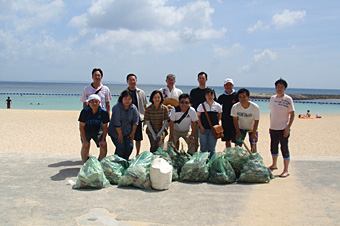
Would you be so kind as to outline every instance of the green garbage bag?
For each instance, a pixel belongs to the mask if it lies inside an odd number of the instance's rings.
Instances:
[[[171,157],[169,156],[168,152],[164,151],[160,146],[157,151],[152,154],[155,156],[157,156],[158,154],[159,157],[164,159],[165,160],[171,165],[173,164],[172,161]],[[172,176],[172,181],[176,181],[178,180],[178,176],[177,169],[173,167]]]
[[[189,154],[184,150],[178,151],[178,150],[174,148],[174,144],[171,142],[169,142],[167,146],[167,148],[166,152],[170,157],[172,162],[171,164],[175,170],[173,170],[173,172],[177,172],[178,175],[177,176],[173,174],[173,178],[178,178],[178,176],[180,173],[181,169],[186,162],[191,158],[191,155]]]
[[[178,151],[177,153],[174,147],[174,144],[172,142],[168,142],[167,145],[167,147],[166,154],[167,152],[171,159],[173,159],[176,155],[177,157]]]
[[[183,150],[182,150],[177,154],[172,159],[172,164],[173,166],[176,170],[179,175],[181,171],[181,170],[185,163],[189,161],[191,157],[191,155],[187,153]]]
[[[240,175],[244,163],[246,163],[247,159],[248,155],[249,157],[249,152],[239,146],[237,146],[233,148],[226,148],[224,152],[225,154],[225,158],[229,161],[235,172],[236,177],[238,178]]]
[[[275,179],[270,169],[268,169],[265,165],[261,156],[257,153],[253,153],[247,158],[247,162],[244,165],[239,178],[236,182],[257,183],[269,183],[271,179]]]
[[[125,186],[130,186],[132,185],[139,188],[144,189],[151,189],[150,174],[150,168],[153,158],[154,160],[154,155],[150,152],[146,151],[141,153],[141,154],[136,156],[130,161],[130,165],[129,166],[126,170],[124,176],[119,180],[118,187]]]
[[[190,159],[190,160],[185,163],[181,170],[180,174],[180,178],[179,180],[183,182],[205,182],[207,181],[209,177],[208,160],[210,153],[208,152],[205,152],[201,153],[195,153]]]
[[[101,160],[101,164],[103,168],[104,173],[106,177],[110,182],[112,184],[118,184],[120,179],[121,179],[124,174],[125,171],[128,166],[128,161],[123,158],[122,158],[115,154],[115,155],[106,156],[106,157]]]
[[[76,183],[73,187],[74,189],[85,188],[104,188],[109,186],[110,184],[109,180],[105,177],[101,163],[94,157],[91,156],[81,168],[78,174]]]
[[[212,183],[222,184],[229,183],[234,183],[236,180],[236,176],[234,171],[231,165],[228,160],[224,157],[224,153],[222,152],[216,152],[209,161],[208,166],[209,164],[209,177],[208,181]]]
[[[159,147],[156,152],[155,152],[152,154],[156,156],[157,155],[161,158],[162,158],[168,162],[170,164],[172,164],[172,162],[171,158],[168,153],[163,150],[163,149]]]

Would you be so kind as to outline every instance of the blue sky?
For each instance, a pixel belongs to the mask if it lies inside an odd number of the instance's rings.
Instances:
[[[178,85],[197,85],[197,74],[201,71],[208,72],[208,85],[216,86],[223,85],[223,80],[228,77],[233,78],[237,87],[272,87],[275,80],[281,77],[287,80],[291,88],[306,88],[339,89],[340,80],[340,1],[312,1],[271,1],[267,0],[249,1],[233,1],[213,0],[209,1],[149,0],[50,0],[0,0],[0,65],[1,69],[0,81],[52,81],[87,82],[91,81],[91,69],[99,66],[104,72],[103,83],[107,82],[124,83],[127,73],[135,73],[138,77],[138,82],[145,84],[164,84],[165,76],[170,73],[176,74]]]

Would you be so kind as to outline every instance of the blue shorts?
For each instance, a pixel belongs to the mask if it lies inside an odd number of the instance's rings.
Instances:
[[[251,137],[253,132],[252,130],[246,130],[240,129],[240,131],[242,135],[242,137],[237,140],[236,143],[237,144],[242,144],[242,140],[243,142],[245,138],[248,132],[249,135],[249,142],[252,144],[256,144],[257,142],[258,141],[254,141]],[[258,138],[258,131],[256,131],[256,135]]]

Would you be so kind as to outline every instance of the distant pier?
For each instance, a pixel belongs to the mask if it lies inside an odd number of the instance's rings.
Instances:
[[[340,100],[340,95],[335,95],[317,94],[292,94],[288,93],[286,94],[290,96],[294,99],[292,100],[330,100],[332,99],[336,100]],[[268,101],[273,94],[274,96],[274,93],[251,93],[250,98],[253,99],[268,99]]]

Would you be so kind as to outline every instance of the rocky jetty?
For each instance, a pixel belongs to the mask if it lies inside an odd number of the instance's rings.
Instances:
[[[339,99],[340,101],[340,95],[333,95],[315,94],[291,94],[287,93],[287,95],[291,96],[294,100],[305,100],[330,99]],[[270,99],[271,96],[275,94],[273,93],[251,93],[250,98],[253,99]]]

